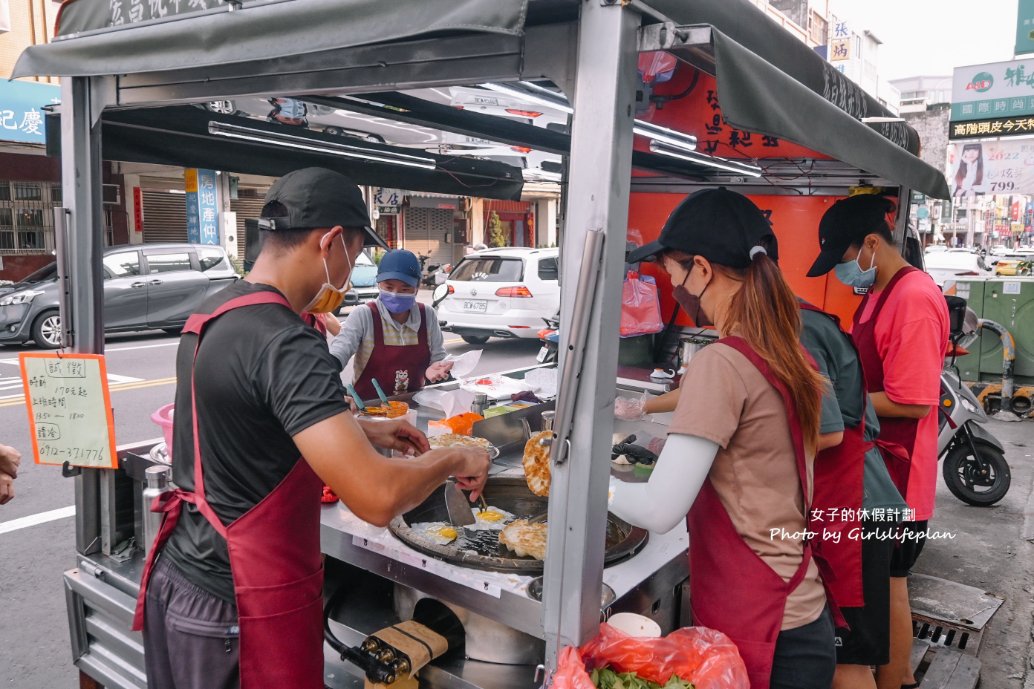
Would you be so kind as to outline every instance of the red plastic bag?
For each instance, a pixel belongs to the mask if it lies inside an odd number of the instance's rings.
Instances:
[[[634,672],[640,677],[663,685],[674,675],[693,683],[696,689],[749,689],[749,680],[745,666],[734,643],[723,633],[704,627],[679,628],[664,638],[642,638],[632,637],[604,623],[600,629],[600,634],[580,649],[569,647],[562,650],[552,684],[552,689],[595,689],[589,674],[593,669],[607,666],[619,673]]]
[[[623,283],[622,296],[622,311],[619,336],[625,337],[658,333],[664,328],[656,282],[649,276],[642,276],[630,271]]]

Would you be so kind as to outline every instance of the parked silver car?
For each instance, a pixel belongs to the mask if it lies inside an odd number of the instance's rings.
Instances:
[[[212,294],[235,282],[239,278],[224,249],[218,246],[183,244],[148,244],[113,247],[106,250],[102,259],[104,271],[104,319],[106,333],[156,329],[178,333],[188,317]],[[42,268],[0,294],[0,344],[21,344],[31,340],[41,348],[58,348],[61,344],[61,328],[56,263]]]

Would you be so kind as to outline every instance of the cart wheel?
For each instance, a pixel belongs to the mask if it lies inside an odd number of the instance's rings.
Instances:
[[[990,506],[1001,500],[1007,493],[1011,483],[1011,473],[1007,462],[1002,452],[997,447],[974,438],[973,443],[982,461],[986,466],[986,471],[982,471],[968,442],[960,443],[950,450],[945,458],[942,472],[947,488],[960,500],[974,506]]]
[[[488,342],[490,336],[484,336],[462,335],[462,339],[467,343],[473,345],[483,345]]]

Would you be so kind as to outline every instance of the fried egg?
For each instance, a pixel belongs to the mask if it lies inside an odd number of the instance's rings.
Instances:
[[[504,526],[515,518],[515,515],[496,507],[490,506],[483,511],[475,506],[472,511],[476,522],[463,528],[474,531],[501,530]]]
[[[459,534],[456,528],[445,522],[433,522],[429,523],[420,523],[412,525],[411,529],[437,545],[447,545],[455,541]]]

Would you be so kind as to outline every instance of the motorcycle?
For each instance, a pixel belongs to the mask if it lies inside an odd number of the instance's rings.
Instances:
[[[559,311],[552,317],[543,319],[547,327],[539,331],[538,336],[543,345],[540,349],[536,358],[539,363],[557,363],[559,356],[559,328],[560,316]]]
[[[947,296],[951,320],[952,346],[949,359],[941,376],[939,415],[938,456],[943,460],[942,474],[948,488],[955,497],[973,506],[990,506],[1001,500],[1008,492],[1011,482],[1011,471],[1005,458],[1003,444],[982,426],[989,420],[982,405],[969,388],[962,383],[954,360],[968,338],[975,339],[974,332],[966,323],[966,304],[964,299]]]
[[[430,255],[417,255],[420,266],[421,274],[420,284],[427,287],[434,287],[441,281],[435,276],[441,272],[443,267],[439,264],[432,264],[428,265],[427,262],[430,258]]]

